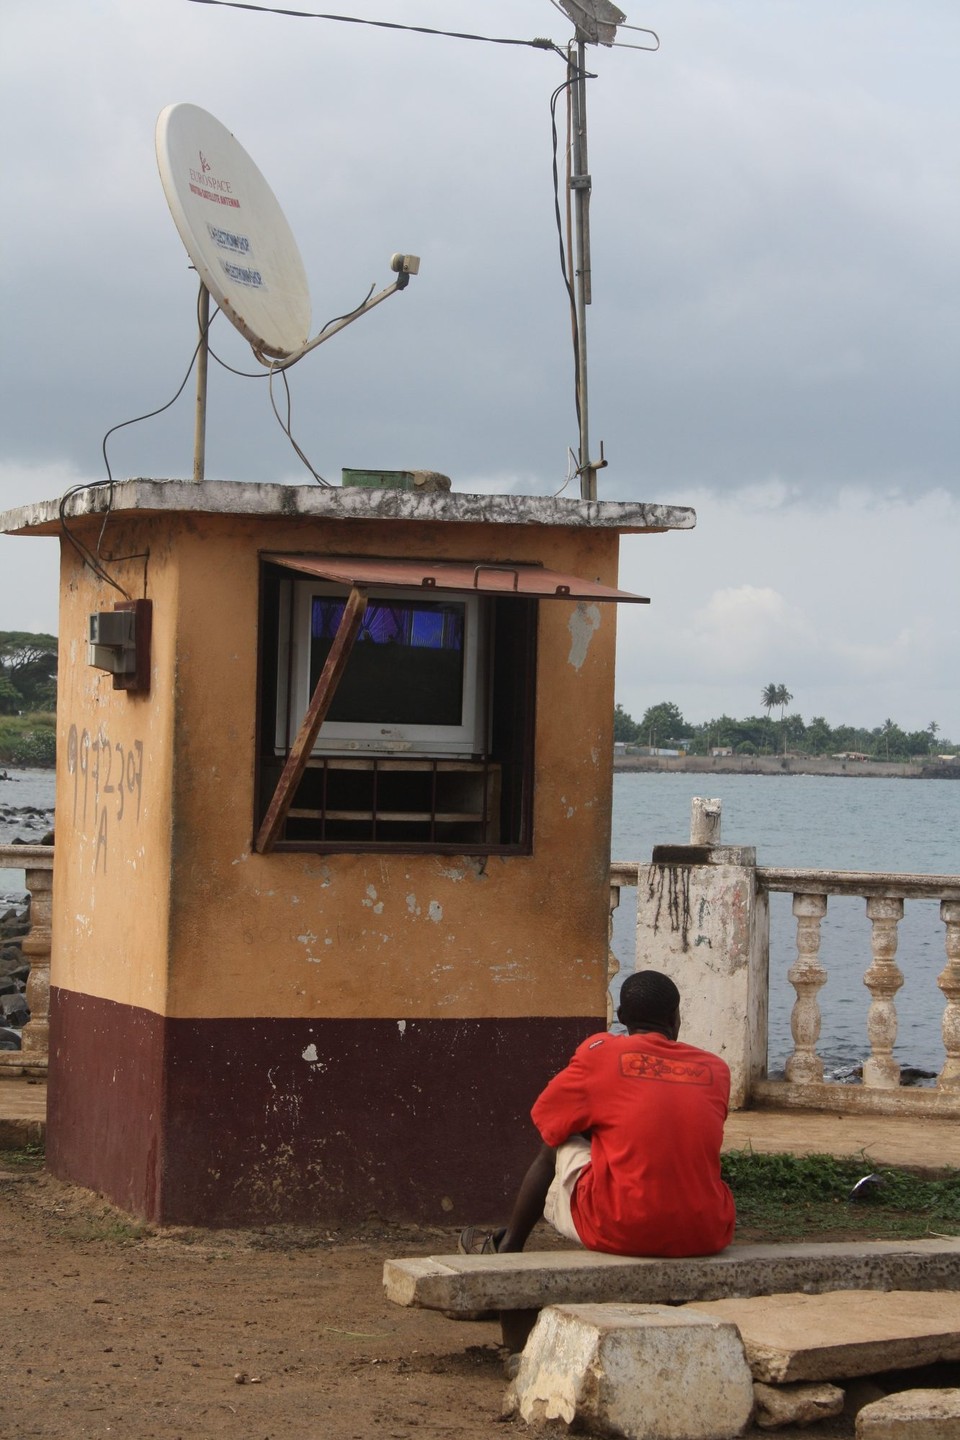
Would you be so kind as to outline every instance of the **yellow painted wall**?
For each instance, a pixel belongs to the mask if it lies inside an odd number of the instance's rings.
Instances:
[[[83,825],[73,815],[70,789],[61,778],[58,803],[54,983],[180,1017],[217,1017],[456,1018],[603,1014],[605,1006],[615,606],[541,602],[540,613],[533,855],[466,858],[444,855],[252,853],[259,551],[305,551],[532,561],[608,583],[616,583],[617,533],[548,527],[360,521],[287,521],[178,515],[131,523],[119,517],[111,539],[116,552],[150,545],[148,594],[154,601],[153,682],[149,698],[127,697],[87,665],[73,638],[85,638],[87,611],[113,602],[81,577],[67,554],[62,621],[61,757],[73,725],[126,747],[143,746],[143,796],[139,821],[109,815],[106,869],[98,861],[96,822],[89,809]],[[85,919],[72,933],[66,920],[74,910]]]
[[[57,778],[51,981],[54,985],[164,1012],[168,996],[171,793],[171,762],[174,720],[170,677],[174,671],[178,601],[177,570],[165,560],[154,525],[128,522],[109,533],[111,544],[123,534],[117,553],[144,551],[151,543],[150,596],[154,602],[152,684],[148,697],[113,691],[111,676],[87,665],[87,618],[95,610],[109,610],[124,597],[84,568],[72,546],[62,545],[59,632]],[[142,595],[143,561],[110,565],[134,599]]]

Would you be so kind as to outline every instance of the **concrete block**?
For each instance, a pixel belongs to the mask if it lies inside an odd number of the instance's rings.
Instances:
[[[762,1429],[777,1429],[788,1425],[805,1426],[841,1414],[844,1409],[844,1390],[830,1384],[794,1383],[776,1387],[757,1381],[754,1386],[756,1407],[755,1424]]]
[[[960,1359],[960,1294],[953,1292],[873,1292],[839,1291],[820,1295],[790,1294],[707,1302],[684,1308],[695,1313],[732,1321],[739,1329],[754,1379],[766,1382],[834,1380]]]
[[[736,1327],[728,1322],[697,1315],[692,1309],[627,1304],[553,1306],[542,1311],[526,1346],[512,1390],[515,1410],[530,1425],[556,1420],[579,1430],[631,1440],[729,1440],[745,1431],[753,1411],[753,1384]]]
[[[896,1393],[866,1406],[856,1415],[856,1440],[960,1440],[960,1389],[917,1389]]]
[[[581,1251],[530,1251],[520,1254],[473,1256],[443,1255],[386,1261],[383,1280],[388,1299],[398,1304],[441,1310],[453,1314],[492,1310],[534,1310],[550,1304],[604,1303],[608,1302],[653,1304],[785,1293],[848,1290],[960,1290],[960,1236],[930,1240],[773,1244],[733,1244],[716,1256],[677,1259],[631,1258]]]

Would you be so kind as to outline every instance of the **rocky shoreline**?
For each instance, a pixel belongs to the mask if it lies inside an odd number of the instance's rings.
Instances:
[[[892,762],[872,760],[858,761],[828,757],[784,756],[694,756],[674,757],[616,754],[613,767],[615,773],[665,773],[775,775],[804,775],[870,778],[939,779],[960,780],[960,761]]]
[[[30,966],[21,945],[31,926],[29,893],[11,886],[12,875],[0,866],[0,1051],[16,1051],[21,1049],[21,1030],[31,1016],[25,995]],[[45,807],[0,805],[0,845],[11,847],[53,843],[53,810]],[[3,771],[0,778],[9,780],[15,777]]]

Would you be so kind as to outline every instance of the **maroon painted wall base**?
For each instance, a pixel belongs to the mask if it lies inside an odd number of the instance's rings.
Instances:
[[[97,1190],[124,1209],[158,1223],[229,1225],[276,1221],[354,1221],[372,1214],[388,1219],[443,1224],[501,1221],[538,1142],[528,1111],[538,1092],[587,1034],[605,1027],[602,1019],[550,1018],[439,1020],[166,1019],[147,1011],[56,988],[51,991],[47,1148],[48,1166],[56,1176]]]

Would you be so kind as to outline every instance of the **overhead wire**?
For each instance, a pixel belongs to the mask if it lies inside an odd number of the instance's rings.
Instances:
[[[191,3],[214,5],[256,12],[353,24],[444,38],[453,38],[467,41],[552,50],[563,56],[563,51],[549,38],[520,39],[513,37],[496,37],[388,21],[372,20],[364,18],[331,13],[313,12],[249,3],[249,0],[190,0]]]

